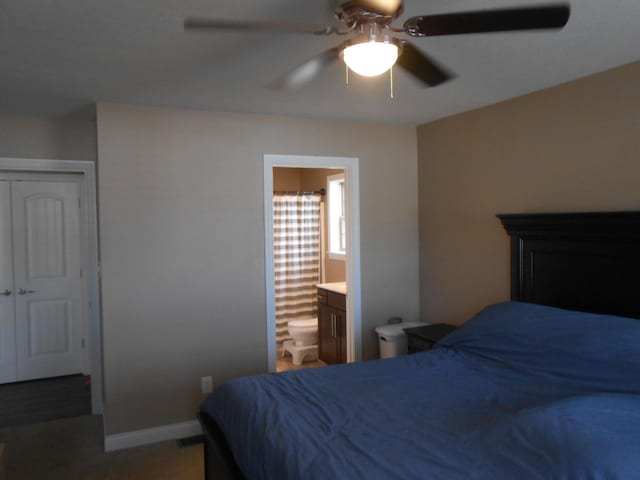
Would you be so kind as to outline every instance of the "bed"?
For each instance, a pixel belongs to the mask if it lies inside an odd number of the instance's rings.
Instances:
[[[205,471],[208,479],[467,479],[636,478],[640,469],[640,321],[640,295],[634,294],[635,276],[640,268],[640,213],[617,213],[520,215],[499,215],[511,239],[512,271],[512,300],[487,307],[428,352],[403,357],[283,373],[245,377],[225,383],[204,401],[199,415],[205,431]]]

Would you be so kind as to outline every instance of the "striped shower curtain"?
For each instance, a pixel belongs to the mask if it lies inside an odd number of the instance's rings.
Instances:
[[[320,228],[321,196],[314,194],[296,195],[274,194],[273,200],[274,234],[275,305],[276,315],[276,337],[279,348],[283,341],[289,339],[287,325],[290,320],[317,317],[316,285],[319,281],[320,269]]]

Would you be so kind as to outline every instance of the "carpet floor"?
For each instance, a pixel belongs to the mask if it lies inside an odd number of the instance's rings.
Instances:
[[[23,425],[57,419],[91,414],[91,397],[88,376],[78,375],[67,376],[0,385],[0,428],[16,425]]]
[[[199,480],[204,478],[203,445],[198,443],[181,448],[176,441],[165,442],[152,445],[108,453],[103,452],[103,439],[102,416],[84,416],[74,418],[55,420],[32,425],[14,426],[0,429],[0,441],[5,443],[4,459],[6,480]]]

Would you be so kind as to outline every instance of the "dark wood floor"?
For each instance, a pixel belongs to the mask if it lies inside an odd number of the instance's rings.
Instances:
[[[171,441],[108,453],[104,453],[102,420],[102,416],[82,416],[27,425],[0,428],[0,443],[5,443],[5,458],[6,480],[202,480],[204,476],[203,447],[201,443],[181,448],[176,441]]]
[[[89,377],[81,375],[68,376],[0,385],[0,428],[11,426],[28,424],[64,418],[91,414],[91,405]]]

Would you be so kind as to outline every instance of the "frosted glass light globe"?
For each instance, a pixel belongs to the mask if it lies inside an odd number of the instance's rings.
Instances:
[[[343,52],[343,60],[352,71],[364,76],[371,77],[379,75],[389,70],[395,63],[398,57],[398,48],[395,44],[383,42],[370,41],[351,45],[345,48]]]

